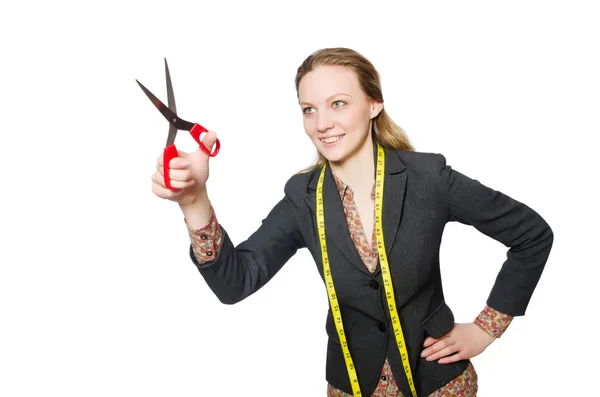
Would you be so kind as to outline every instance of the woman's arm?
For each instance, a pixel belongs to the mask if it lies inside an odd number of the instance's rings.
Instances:
[[[512,316],[523,315],[541,275],[548,258],[553,242],[553,232],[547,222],[535,211],[528,206],[498,191],[492,189],[446,165],[446,159],[442,154],[436,154],[437,162],[436,167],[443,189],[447,197],[449,221],[456,221],[473,226],[482,233],[502,243],[509,248],[506,259],[499,272],[487,302],[488,306],[502,313]]]
[[[209,216],[209,220],[208,224],[201,228],[196,229],[192,227],[186,217],[184,220],[189,234],[193,254],[196,260],[199,265],[212,261],[218,254],[222,241],[222,231],[216,217],[216,215],[212,206],[210,206]]]
[[[305,246],[292,211],[293,205],[288,198],[284,196],[263,221],[261,226],[245,241],[235,247],[225,229],[217,223],[216,216],[210,206],[206,222],[198,229],[193,228],[199,223],[193,224],[189,219],[196,219],[200,217],[194,213],[191,207],[184,212],[191,240],[190,257],[209,286],[222,303],[231,304],[241,301],[264,286],[299,249]]]
[[[439,338],[430,337],[426,338],[423,344],[424,349],[420,355],[428,361],[436,360],[441,364],[446,364],[472,358],[480,354],[492,343],[502,335],[512,321],[513,317],[495,310],[486,306],[472,323],[462,324],[455,324],[452,330],[445,335]]]
[[[488,334],[496,339],[500,338],[513,320],[513,316],[502,313],[486,305],[473,322],[475,325]]]
[[[152,192],[159,197],[178,203],[184,215],[185,221],[190,231],[190,256],[209,286],[223,303],[231,304],[241,300],[258,290],[271,279],[295,252],[304,245],[292,211],[293,205],[286,195],[273,209],[261,226],[250,238],[235,248],[225,230],[216,223],[216,216],[211,229],[211,218],[214,214],[206,189],[206,184],[209,174],[209,158],[202,150],[198,149],[192,153],[178,152],[179,156],[170,160],[170,182],[175,191],[166,187],[164,173],[163,155],[158,155],[156,169],[152,176]],[[209,131],[203,141],[209,151],[217,140],[215,131]]]

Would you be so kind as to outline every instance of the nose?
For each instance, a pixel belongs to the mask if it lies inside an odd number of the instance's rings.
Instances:
[[[317,131],[321,133],[327,132],[328,131],[333,128],[334,124],[334,121],[331,115],[328,111],[320,111],[322,112],[317,112]]]

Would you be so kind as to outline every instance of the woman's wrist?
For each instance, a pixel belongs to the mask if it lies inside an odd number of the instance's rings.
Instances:
[[[193,202],[179,205],[184,215],[186,221],[189,226],[194,229],[199,229],[207,225],[210,220],[210,212],[211,204],[206,189],[203,189],[197,196]]]
[[[482,330],[495,338],[500,338],[510,324],[514,316],[512,316],[502,313],[486,305],[474,321],[474,324]]]

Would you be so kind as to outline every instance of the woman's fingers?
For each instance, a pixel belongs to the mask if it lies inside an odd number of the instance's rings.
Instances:
[[[446,351],[446,355],[453,351],[446,350],[455,345],[455,343],[453,339],[449,337],[444,338],[439,340],[421,352],[421,356],[426,358],[429,362],[430,361],[444,356],[445,355],[440,353]]]
[[[181,169],[185,168],[189,166],[189,161],[183,157],[186,153],[180,151],[178,152],[179,156],[180,157],[175,157],[171,159],[169,165],[171,169]],[[164,154],[162,154],[158,156],[157,161],[157,169],[162,169],[164,166]]]
[[[164,188],[165,186],[164,181],[164,177],[162,173],[157,170],[157,171],[153,173],[151,178],[153,183],[153,185],[157,185]]]
[[[188,160],[180,157],[177,157],[170,160],[169,179],[173,188],[182,189],[191,186],[196,182],[192,179],[194,175],[192,170],[186,168],[190,164]],[[158,156],[155,175],[153,175],[153,181],[163,187],[165,187],[164,180],[164,167],[163,156]]]
[[[469,359],[476,356],[482,352],[493,342],[494,338],[478,327],[473,323],[467,323],[465,324],[456,324],[450,332],[440,340],[432,343],[434,339],[427,338],[424,343],[425,348],[420,355],[428,361],[438,360],[438,363],[443,364],[453,363],[457,361]]]
[[[441,339],[434,338],[430,336],[431,337],[426,338],[426,340],[424,342],[423,347],[427,348],[428,347],[440,340]]]
[[[191,171],[187,170],[170,170],[170,182],[172,187],[176,189],[184,189],[194,185],[196,181],[190,176],[192,175]],[[153,188],[153,192],[163,198],[170,198],[173,196],[169,192],[173,192],[166,187],[163,173],[156,171],[152,176],[153,185],[157,185],[157,189]]]
[[[464,359],[466,358],[462,356],[464,355],[460,351],[455,354],[439,359],[438,362],[440,364],[447,364],[456,362]]]
[[[455,353],[459,351],[459,346],[456,344],[450,341],[443,345],[448,345],[426,356],[426,360],[429,361],[434,361],[447,356],[451,354]]]
[[[183,169],[187,168],[190,164],[190,162],[186,159],[182,157],[175,157],[170,160],[170,161],[169,165],[171,169]],[[181,152],[179,152],[179,155],[181,156],[184,154]]]
[[[176,189],[185,189],[195,184],[195,182],[193,179],[186,181],[178,181],[171,179],[170,182],[172,187]]]
[[[193,179],[193,173],[191,170],[187,169],[175,169],[171,168],[169,172],[169,178],[171,181],[182,182],[187,182]]]
[[[208,158],[204,152],[199,149],[193,152],[189,153],[178,151],[177,156],[171,159],[168,165],[169,173],[165,175],[164,153],[157,156],[156,169],[152,176],[152,190],[155,195],[161,198],[179,202],[193,202],[196,196],[204,187],[209,174],[209,163]],[[203,135],[203,144],[210,150],[214,145],[217,139],[216,132],[210,131]],[[165,182],[165,177],[167,178],[174,191],[166,187]]]
[[[171,168],[168,175],[171,186],[176,189],[184,189],[194,185],[195,181],[193,178],[194,174],[191,170],[183,168],[184,169]],[[163,180],[164,185],[164,173],[161,173]],[[173,163],[173,161],[170,162]]]
[[[152,179],[152,192],[160,198],[171,200],[175,200],[180,197],[183,191],[182,189],[177,190],[173,191],[165,187],[164,182],[161,177],[156,177],[157,173],[154,173]]]
[[[210,152],[212,149],[212,147],[215,143],[217,139],[217,136],[215,131],[208,131],[204,137],[200,137],[202,142]]]

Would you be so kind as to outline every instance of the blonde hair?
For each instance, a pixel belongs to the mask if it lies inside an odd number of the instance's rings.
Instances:
[[[346,48],[327,48],[316,51],[306,58],[297,70],[295,85],[298,97],[300,82],[305,75],[321,65],[344,66],[354,71],[357,76],[361,90],[369,97],[377,102],[383,103],[383,98],[379,74],[371,62],[356,51]],[[414,151],[404,130],[391,119],[384,109],[372,120],[373,139],[385,148]],[[318,152],[318,160],[314,165],[300,172],[307,172],[321,167],[325,161],[324,156]]]

